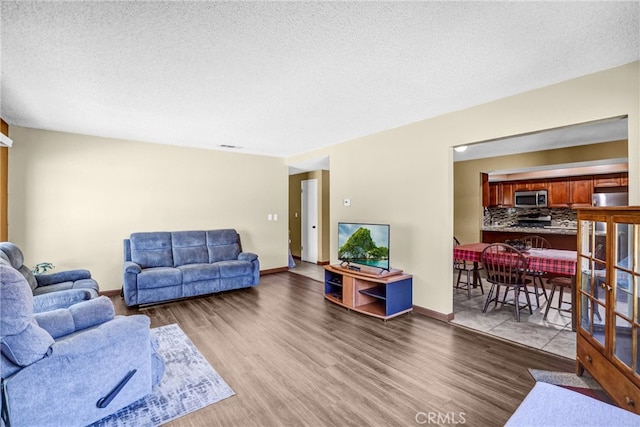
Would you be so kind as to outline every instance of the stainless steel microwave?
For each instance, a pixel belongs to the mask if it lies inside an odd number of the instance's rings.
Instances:
[[[515,207],[524,208],[547,207],[548,198],[548,194],[547,190],[538,190],[536,191],[515,191],[514,197]]]

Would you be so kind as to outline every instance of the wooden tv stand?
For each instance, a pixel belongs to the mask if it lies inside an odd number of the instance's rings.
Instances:
[[[324,298],[334,303],[354,311],[386,320],[405,313],[412,311],[412,276],[404,273],[400,270],[393,270],[379,274],[375,271],[362,270],[356,271],[337,265],[324,266],[325,272],[325,285]]]

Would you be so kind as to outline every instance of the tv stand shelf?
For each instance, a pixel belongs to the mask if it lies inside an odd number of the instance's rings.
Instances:
[[[325,286],[324,297],[329,301],[354,311],[386,320],[412,311],[412,276],[399,270],[393,270],[379,274],[373,274],[369,272],[359,272],[336,265],[325,266]]]

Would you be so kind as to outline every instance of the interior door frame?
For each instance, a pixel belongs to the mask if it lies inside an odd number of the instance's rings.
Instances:
[[[301,260],[307,262],[318,263],[318,178],[301,180]]]

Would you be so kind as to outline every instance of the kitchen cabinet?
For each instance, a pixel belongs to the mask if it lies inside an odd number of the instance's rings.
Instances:
[[[570,195],[570,205],[572,208],[592,206],[593,180],[592,176],[569,177]]]
[[[550,244],[553,249],[576,250],[576,234],[548,233],[546,229],[535,228],[531,227],[530,231],[525,232],[521,231],[482,231],[482,237],[481,241],[484,243],[503,243],[508,240],[514,240],[521,239],[526,236],[535,235],[539,235],[545,238]]]
[[[502,194],[501,201],[501,207],[514,207],[514,188],[512,182],[501,182],[501,190]]]
[[[517,191],[530,191],[534,189],[532,181],[526,180],[528,181],[512,181],[513,188],[514,192]]]
[[[593,183],[591,176],[580,176],[576,177],[551,179],[547,180],[548,200],[548,207],[556,208],[567,207],[584,207],[592,205]]]
[[[489,188],[488,199],[485,206],[490,207],[495,207],[499,206],[499,202],[502,196],[501,193],[501,184],[498,182],[492,182],[488,184]]]
[[[511,181],[513,191],[525,191],[546,190],[547,179],[538,179],[536,180],[529,180]]]
[[[557,208],[570,207],[571,203],[570,192],[570,184],[567,178],[558,178],[556,179],[551,179],[547,181],[548,199],[548,207]]]
[[[628,173],[613,173],[615,174],[594,175],[594,188],[611,187],[628,186]]]
[[[640,414],[640,207],[595,207],[578,209],[578,271],[576,277],[576,303],[574,308],[578,320],[577,335],[577,358],[576,371],[579,376],[586,370],[595,378],[619,407]]]
[[[622,173],[621,176],[620,182],[620,186],[628,186],[628,173]]]
[[[488,197],[483,199],[483,206],[488,207],[514,207],[513,185],[509,182],[492,182],[488,184]]]
[[[623,187],[628,185],[628,172],[610,174],[577,176],[530,180],[500,181],[488,182],[488,177],[486,184],[483,184],[483,207],[514,207],[514,192],[520,191],[548,190],[548,208],[571,208],[588,207],[592,205],[592,196],[595,188],[610,187]]]

